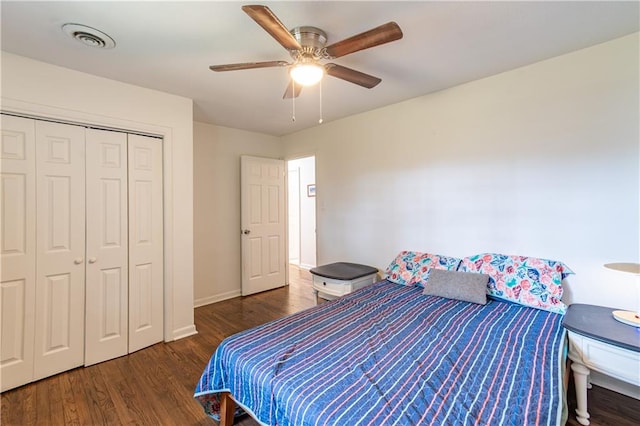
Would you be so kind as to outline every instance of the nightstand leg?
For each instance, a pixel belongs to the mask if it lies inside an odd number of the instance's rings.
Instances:
[[[573,361],[571,368],[574,374],[574,378],[577,404],[576,417],[578,422],[585,426],[590,424],[587,403],[587,395],[588,377],[590,373],[589,369],[583,365]]]

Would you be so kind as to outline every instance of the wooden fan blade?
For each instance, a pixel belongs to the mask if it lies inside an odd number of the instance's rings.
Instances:
[[[337,58],[351,53],[383,44],[403,38],[403,34],[397,23],[393,22],[389,22],[368,31],[356,35],[338,42],[326,47],[326,51],[329,56],[333,58]]]
[[[246,5],[241,8],[247,14],[287,50],[298,50],[303,48],[299,43],[277,17],[268,7],[260,5]]]
[[[291,80],[288,85],[286,90],[283,96],[283,99],[289,99],[295,97],[297,98],[300,94],[302,90],[303,86],[299,84],[297,84],[292,80]]]
[[[381,82],[381,79],[337,64],[330,63],[325,65],[325,70],[328,75],[356,84],[369,89],[374,87]]]
[[[224,71],[229,71],[249,69],[259,68],[274,67],[288,66],[290,64],[285,61],[269,61],[265,62],[255,62],[241,63],[220,65],[210,66],[209,68],[213,71],[219,72]]]

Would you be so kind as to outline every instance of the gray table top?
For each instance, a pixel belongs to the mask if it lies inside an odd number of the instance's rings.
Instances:
[[[593,305],[583,304],[571,304],[563,320],[563,325],[566,329],[585,336],[640,353],[640,328],[625,324],[618,321],[613,318],[612,312],[619,309]]]
[[[338,280],[352,280],[379,272],[376,268],[370,266],[344,262],[340,262],[319,266],[311,269],[310,273],[315,275]]]

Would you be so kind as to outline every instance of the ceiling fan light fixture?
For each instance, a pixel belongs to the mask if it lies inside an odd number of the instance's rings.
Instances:
[[[302,63],[295,65],[291,68],[290,73],[291,78],[298,84],[305,86],[311,86],[316,84],[323,78],[324,74],[324,67],[318,64],[314,63]]]

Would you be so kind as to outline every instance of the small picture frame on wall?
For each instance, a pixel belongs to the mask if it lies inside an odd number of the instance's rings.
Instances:
[[[314,184],[311,184],[307,185],[307,196],[310,197],[315,197],[316,195],[316,185]]]

